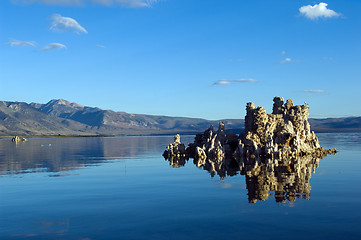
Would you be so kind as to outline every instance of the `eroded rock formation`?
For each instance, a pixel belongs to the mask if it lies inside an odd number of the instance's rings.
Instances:
[[[20,141],[20,140],[19,136],[15,136],[12,138],[12,142],[16,142],[16,143]]]
[[[313,131],[310,130],[310,125],[308,121],[308,110],[309,108],[307,104],[295,106],[292,100],[288,99],[285,104],[282,97],[276,97],[272,100],[274,101],[272,114],[267,114],[265,109],[261,107],[257,107],[252,103],[248,103],[246,108],[245,127],[245,134],[240,140],[238,151],[239,154],[248,156],[252,154],[256,155],[275,156],[275,157],[300,156],[312,154],[324,155],[333,152],[321,148],[318,139]]]
[[[20,139],[23,143],[24,142],[28,140],[25,138],[21,138],[18,136],[14,136],[11,140],[11,141],[16,143],[20,142]]]
[[[327,150],[320,147],[319,141],[314,132],[310,130],[310,125],[308,121],[308,104],[294,106],[293,100],[288,99],[285,103],[283,97],[274,97],[274,101],[272,114],[267,114],[265,109],[261,107],[255,107],[254,103],[247,103],[246,107],[245,128],[245,132],[238,136],[231,132],[226,134],[224,123],[220,122],[217,132],[212,126],[202,134],[197,134],[194,143],[189,144],[188,148],[185,149],[183,144],[181,144],[179,135],[176,135],[175,142],[167,147],[164,156],[182,156],[188,158],[203,159],[221,160],[225,158],[234,157],[238,159],[243,158],[268,157],[269,158],[285,158],[311,155],[317,158],[322,158],[328,154],[336,154],[336,149]]]
[[[166,159],[171,158],[185,158],[186,156],[186,150],[185,145],[181,143],[179,134],[178,134],[174,136],[174,142],[167,146],[167,150],[163,153],[163,155]]]

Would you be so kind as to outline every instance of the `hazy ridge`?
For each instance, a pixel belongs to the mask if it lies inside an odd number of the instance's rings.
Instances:
[[[117,112],[109,110],[104,110],[94,107],[89,107],[74,103],[61,99],[56,100],[54,99],[45,104],[36,103],[12,102],[0,101],[0,135],[6,136],[11,135],[136,135],[159,134],[188,133],[193,133],[202,132],[211,125],[217,126],[219,121],[213,121],[197,118],[173,117],[138,114],[131,114],[123,112]],[[310,119],[311,128],[317,132],[361,132],[361,117],[349,117],[344,118]],[[244,128],[244,119],[223,119],[227,130],[232,129],[238,131]]]
[[[158,134],[163,134],[179,132],[182,133],[194,133],[199,132],[207,128],[211,125],[218,125],[218,121],[211,121],[203,119],[193,118],[175,117],[159,116],[139,114],[131,114],[123,112],[116,112],[109,110],[103,110],[98,108],[83,106],[75,103],[71,103],[65,100],[60,99],[58,100],[52,100],[45,104],[33,103],[28,104],[23,102],[0,102],[0,135],[135,135]],[[240,119],[223,120],[231,128],[243,128],[244,121]]]

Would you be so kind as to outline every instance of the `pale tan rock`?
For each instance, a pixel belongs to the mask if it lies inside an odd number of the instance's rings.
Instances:
[[[178,134],[177,133],[174,137],[174,143],[176,143],[180,144],[181,143],[180,139],[180,135]]]
[[[274,97],[273,114],[266,114],[266,110],[261,107],[255,107],[253,103],[248,103],[246,107],[245,130],[245,137],[244,141],[243,152],[251,152],[256,155],[277,155],[281,157],[303,155],[310,154],[320,148],[319,142],[314,132],[310,132],[310,125],[307,119],[309,115],[308,110],[309,109],[308,105],[295,105],[291,99],[288,99],[284,105],[283,97]]]
[[[16,142],[16,143],[20,141],[20,140],[19,136],[15,136],[12,138],[12,142]]]
[[[225,156],[225,150],[224,146],[226,145],[226,141],[225,126],[223,122],[220,122],[219,125],[218,130],[215,132],[212,126],[208,129],[202,134],[197,134],[194,143],[190,144],[188,148],[187,147],[187,152],[191,154],[190,157],[202,158],[203,159],[204,157],[214,159],[223,159]]]
[[[180,140],[180,135],[178,134],[174,136],[174,141],[172,144],[168,145],[166,149],[163,154],[164,157],[168,159],[169,158],[185,158],[186,156],[186,150],[185,146]]]

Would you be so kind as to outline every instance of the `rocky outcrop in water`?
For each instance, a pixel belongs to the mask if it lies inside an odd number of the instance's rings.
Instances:
[[[185,145],[181,143],[179,134],[178,134],[174,136],[174,142],[167,146],[167,150],[163,153],[163,156],[168,159],[169,158],[185,158],[186,156],[186,150]]]
[[[15,136],[12,138],[12,142],[19,142],[20,140],[19,136]]]
[[[173,167],[177,168],[185,165],[188,158],[193,158],[193,163],[198,167],[208,171],[212,176],[219,175],[221,179],[238,174],[245,175],[246,184],[249,202],[253,203],[266,200],[269,196],[273,195],[277,202],[294,201],[298,198],[309,199],[311,190],[309,181],[312,173],[318,167],[319,159],[329,154],[337,153],[336,149],[325,149],[321,147],[314,132],[310,130],[310,125],[308,121],[308,105],[295,105],[291,99],[285,101],[280,97],[274,97],[273,111],[269,115],[263,107],[257,107],[252,103],[246,103],[245,131],[238,135],[231,132],[226,133],[224,123],[220,122],[217,131],[212,126],[203,133],[195,136],[194,142],[189,144],[186,149],[180,141],[180,137],[176,134],[174,143],[169,145],[163,155]]]
[[[15,136],[11,139],[13,143],[14,142],[17,143],[21,141],[24,142],[28,140],[25,138],[20,138],[19,136]]]
[[[249,156],[253,154],[276,157],[280,158],[290,156],[317,155],[316,157],[322,157],[326,154],[335,152],[335,150],[326,150],[320,147],[319,141],[314,132],[310,130],[310,125],[308,121],[308,110],[309,108],[307,104],[295,106],[292,100],[288,99],[285,104],[282,97],[276,97],[272,100],[274,101],[272,114],[267,114],[265,109],[261,107],[257,107],[252,103],[247,103],[245,122],[245,133],[240,139],[238,150],[238,154]]]
[[[328,154],[336,154],[336,149],[327,150],[320,147],[319,141],[314,132],[310,130],[310,125],[308,121],[308,104],[294,106],[293,100],[288,99],[285,103],[283,97],[274,97],[274,101],[272,114],[267,114],[265,109],[261,107],[255,107],[254,103],[247,103],[246,109],[245,126],[245,132],[238,136],[231,132],[226,134],[225,125],[220,121],[218,130],[214,130],[213,125],[202,134],[197,134],[194,143],[189,144],[187,149],[181,144],[179,134],[173,144],[169,145],[164,153],[164,157],[171,156],[182,156],[187,158],[202,159],[211,159],[215,161],[229,157],[242,158],[266,157],[271,158],[285,158],[311,155],[317,158],[322,158]]]

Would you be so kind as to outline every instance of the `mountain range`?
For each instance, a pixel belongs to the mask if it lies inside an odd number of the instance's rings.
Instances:
[[[105,135],[148,135],[153,134],[196,133],[204,131],[211,125],[218,126],[218,121],[213,121],[197,118],[175,117],[159,116],[139,114],[131,114],[124,112],[117,112],[110,110],[103,110],[99,108],[85,106],[67,101],[62,99],[54,99],[45,104],[35,103],[16,102],[0,101],[0,135],[4,136],[19,135],[78,135],[82,136]],[[361,117],[350,117],[344,118],[310,119],[311,128],[317,132],[361,132]],[[237,132],[244,128],[244,119],[223,119],[227,129]]]

